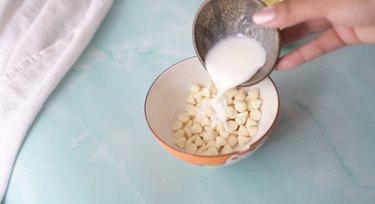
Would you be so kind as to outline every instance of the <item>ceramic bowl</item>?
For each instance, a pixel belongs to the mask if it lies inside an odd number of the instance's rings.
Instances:
[[[259,122],[258,132],[250,141],[247,145],[237,149],[232,153],[213,156],[206,156],[191,154],[178,147],[174,143],[175,139],[172,125],[177,119],[178,115],[184,112],[184,109],[189,92],[190,86],[194,84],[206,84],[211,81],[207,71],[204,68],[196,56],[182,61],[170,67],[161,74],[157,78],[151,86],[146,97],[144,109],[147,123],[155,138],[161,146],[177,158],[190,163],[203,166],[221,166],[230,164],[240,160],[250,155],[262,145],[273,128],[278,114],[279,106],[279,98],[277,90],[272,80],[268,77],[257,84],[250,87],[244,87],[247,89],[259,87],[261,97],[263,101],[261,108],[262,116]]]
[[[208,52],[217,42],[230,36],[245,36],[253,38],[262,44],[266,51],[266,62],[253,77],[241,85],[245,86],[255,84],[261,81],[271,73],[279,56],[280,48],[280,39],[278,29],[268,28],[254,23],[252,19],[253,14],[258,10],[266,7],[260,0],[232,0],[228,1],[220,0],[206,0],[197,11],[193,25],[193,41],[196,53],[202,64],[204,65],[206,56]]]

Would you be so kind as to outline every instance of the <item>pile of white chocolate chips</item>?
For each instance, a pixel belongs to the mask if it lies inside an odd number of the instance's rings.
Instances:
[[[185,110],[186,112],[179,115],[177,120],[173,123],[172,128],[175,134],[175,144],[180,148],[191,154],[206,155],[215,155],[231,153],[239,146],[241,147],[249,143],[251,139],[258,131],[258,122],[261,117],[261,113],[260,108],[262,103],[258,88],[254,88],[247,92],[240,88],[235,88],[231,89],[225,93],[226,101],[225,113],[227,122],[215,124],[213,116],[213,108],[203,105],[205,101],[211,100],[216,94],[217,90],[211,81],[204,87],[198,84],[190,86],[190,94],[186,102]]]

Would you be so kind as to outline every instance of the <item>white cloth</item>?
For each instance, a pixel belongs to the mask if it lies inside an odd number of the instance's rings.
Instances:
[[[3,199],[17,154],[29,127],[48,96],[82,52],[94,34],[99,25],[112,5],[112,0],[0,0],[0,7],[0,201]]]

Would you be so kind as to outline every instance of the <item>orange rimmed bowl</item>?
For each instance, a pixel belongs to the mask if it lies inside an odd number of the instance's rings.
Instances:
[[[262,116],[258,124],[258,133],[254,135],[248,144],[240,148],[238,146],[233,153],[211,156],[207,156],[191,154],[178,147],[174,143],[175,139],[172,127],[173,122],[177,120],[178,115],[184,112],[184,109],[189,92],[190,86],[194,84],[205,84],[211,81],[207,71],[204,68],[197,57],[192,57],[179,62],[171,66],[158,76],[151,86],[146,96],[144,108],[146,120],[150,129],[155,137],[162,147],[176,157],[184,161],[201,166],[221,166],[231,164],[247,157],[257,150],[264,142],[269,135],[274,126],[279,110],[279,98],[277,90],[272,80],[268,77],[251,87],[251,88],[259,87],[260,95],[263,101],[261,108]],[[242,87],[249,90],[250,87]]]

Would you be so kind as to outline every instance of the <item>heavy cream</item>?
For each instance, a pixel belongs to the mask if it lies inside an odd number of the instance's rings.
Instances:
[[[205,62],[207,70],[213,82],[218,90],[216,97],[207,103],[214,109],[214,116],[215,120],[211,122],[218,124],[225,122],[227,118],[225,113],[226,101],[225,92],[247,81],[264,65],[266,58],[266,52],[262,45],[255,39],[243,36],[233,36],[220,41],[208,51]]]

